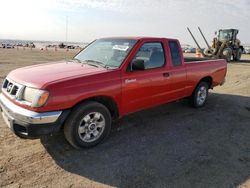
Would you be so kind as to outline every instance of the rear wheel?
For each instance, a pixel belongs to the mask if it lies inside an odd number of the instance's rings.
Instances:
[[[206,102],[208,95],[208,89],[209,87],[207,82],[200,82],[193,93],[189,100],[190,100],[190,104],[194,107],[198,108],[204,106]]]
[[[76,148],[86,148],[95,146],[108,136],[111,128],[111,122],[112,122],[110,113],[108,109],[103,105],[97,102],[90,101],[81,104],[74,109],[65,123],[64,129],[64,133],[66,138],[70,144]]]

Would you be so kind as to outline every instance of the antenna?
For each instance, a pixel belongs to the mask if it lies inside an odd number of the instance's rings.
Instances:
[[[68,14],[66,17],[66,26],[65,30],[66,28],[65,35],[66,35],[65,38],[66,36],[64,47],[66,47],[66,51],[68,51],[67,42],[68,44]],[[67,56],[65,52],[65,59],[67,63]]]
[[[66,44],[68,41],[68,16],[66,16]]]

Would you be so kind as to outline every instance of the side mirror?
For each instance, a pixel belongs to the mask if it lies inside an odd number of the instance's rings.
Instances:
[[[145,67],[144,60],[140,59],[136,59],[131,62],[132,66],[132,71],[137,70],[145,70]]]

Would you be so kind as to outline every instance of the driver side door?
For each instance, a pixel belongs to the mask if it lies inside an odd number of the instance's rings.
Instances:
[[[134,59],[144,60],[145,70],[131,70],[131,64],[129,64],[127,72],[122,76],[122,103],[124,114],[129,113],[160,104],[165,102],[168,88],[167,86],[168,82],[168,74],[166,74],[166,66],[165,68],[166,62],[165,51],[163,43],[159,41],[160,42],[147,42],[143,43],[133,58],[132,63]]]

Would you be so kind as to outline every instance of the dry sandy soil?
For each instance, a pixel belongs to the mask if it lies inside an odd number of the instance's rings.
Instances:
[[[216,187],[220,188],[241,187],[250,187],[250,57],[244,56],[244,60],[240,62],[233,62],[228,64],[228,71],[226,84],[211,91],[207,105],[201,109],[190,108],[185,100],[179,102],[164,105],[127,116],[116,122],[109,139],[104,143],[94,148],[86,150],[75,150],[65,140],[62,133],[52,136],[48,136],[34,140],[26,140],[18,138],[11,132],[0,117],[0,187],[126,187]],[[50,51],[10,50],[0,49],[0,83],[9,71],[18,67],[72,57],[76,51],[67,52],[63,51]]]

